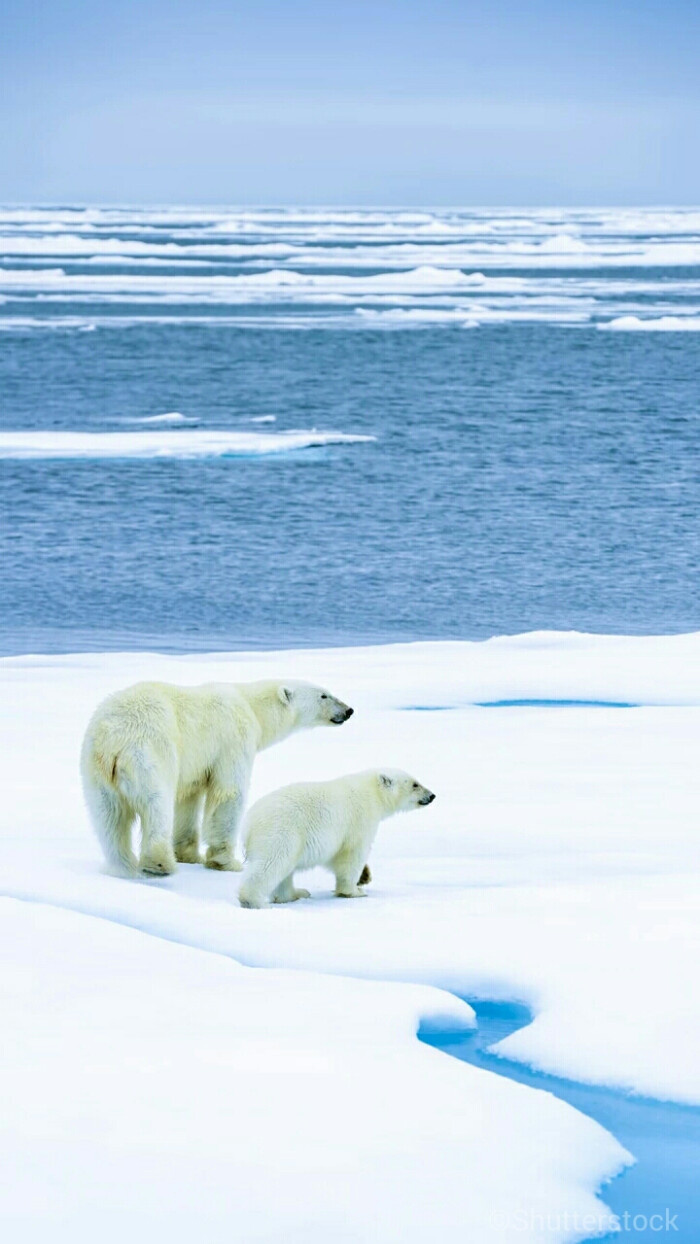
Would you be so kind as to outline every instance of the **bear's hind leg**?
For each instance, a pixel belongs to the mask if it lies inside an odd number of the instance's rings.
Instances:
[[[87,779],[84,784],[85,795],[93,825],[108,863],[129,875],[134,875],[138,870],[138,864],[132,848],[132,830],[136,817],[135,811],[118,791],[102,783]]]
[[[310,892],[305,889],[297,889],[294,885],[294,874],[292,873],[281,882],[274,891],[273,898],[273,902],[278,903],[283,903],[292,902],[310,897]]]
[[[200,852],[199,835],[204,796],[200,792],[178,802],[175,807],[174,832],[174,846],[176,859],[180,862],[191,864],[201,863]]]
[[[266,906],[269,901],[274,886],[266,875],[267,870],[263,864],[257,862],[253,864],[247,864],[243,881],[239,890],[239,902],[242,907],[251,908],[260,908]]]
[[[155,875],[170,875],[176,871],[176,862],[173,847],[173,815],[172,804],[164,794],[158,793],[145,800],[138,809],[141,821],[142,837],[140,867],[143,872]]]
[[[254,846],[248,855],[243,881],[239,891],[239,900],[242,906],[258,908],[264,906],[273,899],[279,889],[288,883],[293,891],[292,879],[294,871],[299,862],[298,844],[288,836],[282,833],[277,836],[273,833],[264,844],[258,844],[257,852]]]

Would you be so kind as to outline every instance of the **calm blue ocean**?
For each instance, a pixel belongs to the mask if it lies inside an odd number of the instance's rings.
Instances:
[[[350,643],[449,637],[473,638],[545,627],[635,634],[700,629],[700,211],[394,211],[98,209],[64,208],[0,210],[0,470],[2,477],[2,652],[116,648],[194,649]]]

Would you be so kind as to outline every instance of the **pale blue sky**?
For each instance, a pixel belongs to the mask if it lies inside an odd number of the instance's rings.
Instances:
[[[158,203],[516,204],[695,203],[700,201],[700,7],[697,0],[401,0],[227,0],[0,0],[0,201],[70,201]]]

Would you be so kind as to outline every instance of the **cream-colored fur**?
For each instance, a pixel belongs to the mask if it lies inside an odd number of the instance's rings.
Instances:
[[[207,846],[206,866],[235,871],[242,867],[235,857],[236,837],[256,753],[302,728],[343,723],[353,710],[325,690],[307,683],[267,681],[244,684],[212,684],[189,688],[160,683],[141,683],[116,693],[99,705],[88,726],[82,749],[81,770],[86,803],[107,860],[133,874],[139,869],[156,875],[173,873],[177,860],[193,863],[199,860],[200,829]],[[132,830],[137,816],[141,824],[141,856],[138,864],[132,848]]]
[[[326,782],[293,784],[275,791],[258,801],[249,811],[244,828],[246,859],[245,873],[239,896],[242,906],[259,907],[270,901],[287,902],[310,896],[307,891],[294,888],[294,872],[321,865],[326,866],[335,874],[337,897],[359,897],[365,893],[358,883],[381,820],[397,812],[406,811],[431,802],[436,796],[409,775],[399,770],[368,770]]]

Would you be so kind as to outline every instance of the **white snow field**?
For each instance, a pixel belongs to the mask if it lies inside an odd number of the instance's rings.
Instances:
[[[427,643],[356,649],[179,657],[138,654],[11,657],[0,662],[1,876],[0,992],[3,1020],[0,1230],[14,1244],[179,1240],[398,1244],[459,1239],[479,1244],[590,1239],[611,1229],[603,1185],[630,1160],[614,1137],[557,1098],[454,1059],[417,1041],[422,1018],[469,1026],[474,1016],[460,996],[524,1001],[536,1018],[500,1046],[508,1056],[564,1076],[682,1102],[700,1102],[698,956],[699,952],[700,634],[657,639],[536,634],[477,643]],[[301,676],[325,683],[357,709],[347,726],[298,735],[258,757],[252,798],[290,780],[324,778],[373,764],[406,767],[438,793],[434,806],[383,824],[371,860],[374,879],[364,900],[336,900],[327,873],[308,874],[311,900],[257,911],[237,906],[239,876],[182,865],[172,879],[132,881],[108,875],[88,823],[78,781],[78,749],[88,715],[106,692],[144,677],[186,682]]]

